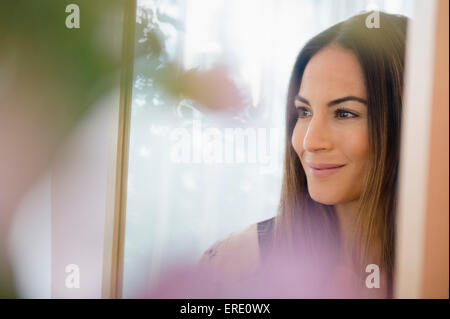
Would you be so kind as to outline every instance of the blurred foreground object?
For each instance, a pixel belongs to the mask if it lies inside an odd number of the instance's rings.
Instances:
[[[114,34],[103,34],[101,28],[108,20],[114,13],[123,10],[123,0],[102,1],[76,1],[80,8],[81,29],[68,29],[64,23],[68,14],[65,10],[69,2],[48,0],[34,1],[2,1],[0,11],[0,156],[0,297],[15,297],[5,249],[5,242],[14,209],[21,197],[34,180],[45,171],[57,147],[96,101],[110,89],[112,73],[118,69],[120,60],[114,47],[118,44]]]
[[[66,7],[71,2],[50,0],[30,1],[19,0],[15,1],[3,1],[0,5],[0,280],[0,298],[12,298],[16,296],[6,250],[6,238],[15,208],[28,187],[46,170],[58,148],[75,126],[99,100],[110,92],[121,70],[129,64],[121,59],[120,51],[122,34],[116,34],[112,26],[123,25],[122,19],[125,8],[130,8],[131,1],[119,0],[77,1],[80,11],[80,29],[70,29],[66,27]],[[197,99],[203,106],[219,109],[232,105],[239,105],[240,96],[236,88],[223,71],[186,72],[172,62],[171,68],[160,68],[157,75],[151,67],[147,75],[163,88],[167,85],[169,94]],[[147,64],[163,55],[165,51],[159,50]],[[154,50],[160,43],[155,40],[149,49]],[[216,82],[222,87],[217,90]],[[201,90],[204,85],[207,91]]]
[[[370,289],[365,282],[369,274],[365,273],[355,276],[352,272],[336,270],[330,259],[323,255],[321,259],[307,258],[298,262],[278,256],[269,260],[255,271],[238,279],[218,273],[203,265],[185,265],[169,268],[152,291],[146,292],[145,287],[136,294],[135,298],[178,299],[192,298],[209,299],[273,299],[346,298],[357,298],[372,299],[385,298],[384,289]]]

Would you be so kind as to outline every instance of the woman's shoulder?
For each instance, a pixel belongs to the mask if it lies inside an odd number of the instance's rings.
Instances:
[[[203,254],[200,260],[200,265],[211,271],[215,277],[221,277],[227,280],[232,279],[238,280],[256,271],[259,265],[260,256],[259,254],[258,231],[258,223],[254,223],[238,231],[233,232],[226,237],[216,241]]]

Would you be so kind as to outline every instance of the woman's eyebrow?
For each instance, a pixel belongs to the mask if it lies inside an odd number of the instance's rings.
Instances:
[[[330,101],[331,102],[327,103],[327,106],[331,106],[342,103],[348,101],[357,101],[363,104],[367,105],[367,101],[365,99],[353,96],[347,96],[345,97],[344,97]]]
[[[295,102],[296,101],[302,102],[308,105],[309,106],[311,106],[308,100],[299,95],[298,94],[295,98]]]
[[[337,104],[342,103],[348,101],[357,101],[366,105],[367,105],[367,101],[365,99],[354,96],[344,96],[346,97],[339,98],[331,101],[327,103],[327,105],[328,107],[333,106]],[[303,102],[309,106],[311,106],[309,101],[303,97],[299,95],[298,94],[295,98],[295,101]]]

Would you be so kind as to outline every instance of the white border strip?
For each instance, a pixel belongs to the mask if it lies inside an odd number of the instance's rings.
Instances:
[[[397,215],[397,247],[394,293],[394,298],[423,298],[422,290],[427,192],[430,127],[432,108],[432,97],[434,65],[435,31],[435,18],[437,4],[435,0],[426,1],[416,0],[414,20],[409,24],[408,29],[406,59],[404,105],[399,184],[399,205]]]

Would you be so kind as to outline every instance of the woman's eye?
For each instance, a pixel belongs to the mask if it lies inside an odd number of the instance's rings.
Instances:
[[[297,107],[298,118],[305,118],[310,115],[311,115],[311,112],[304,107]]]
[[[353,113],[342,109],[337,109],[335,113],[337,118],[345,119],[346,118],[353,118],[358,117],[357,115]]]
[[[359,116],[354,113],[343,109],[337,109],[335,112],[335,117],[339,119],[342,119],[355,118]],[[297,107],[296,110],[297,110],[298,118],[301,119],[306,118],[312,116],[312,112],[305,107]]]

